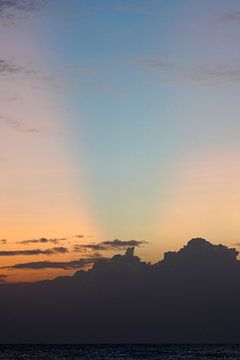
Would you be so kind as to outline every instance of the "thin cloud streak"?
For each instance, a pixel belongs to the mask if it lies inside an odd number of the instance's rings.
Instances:
[[[141,57],[124,61],[130,65],[140,69],[148,69],[157,73],[160,76],[154,81],[173,83],[183,83],[187,82],[199,84],[209,86],[214,85],[236,83],[240,82],[240,68],[239,64],[226,64],[222,63],[208,64],[182,64],[165,60],[159,56],[155,55],[147,57]]]
[[[68,249],[64,247],[54,247],[54,248],[43,250],[39,249],[25,250],[5,251],[0,251],[0,256],[19,256],[23,255],[25,256],[44,255],[63,254],[68,253]]]
[[[60,242],[60,241],[64,241],[67,240],[67,237],[59,238],[55,238],[51,239],[45,238],[44,237],[39,239],[34,239],[18,241],[17,243],[22,244],[28,245],[27,244],[39,243],[43,244],[48,243],[52,243],[56,244]]]

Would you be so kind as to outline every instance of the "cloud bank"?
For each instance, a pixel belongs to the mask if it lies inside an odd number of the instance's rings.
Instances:
[[[178,251],[165,253],[163,260],[153,265],[144,262],[134,254],[134,247],[129,247],[124,255],[116,255],[108,259],[85,258],[64,263],[50,262],[41,262],[15,265],[19,269],[54,268],[77,269],[86,264],[95,263],[89,271],[78,270],[73,276],[63,276],[52,280],[33,283],[0,284],[0,316],[1,320],[0,343],[69,343],[73,344],[90,343],[238,343],[240,328],[239,314],[240,292],[239,284],[240,278],[240,263],[237,259],[238,253],[234,248],[228,248],[223,245],[214,245],[203,239],[197,238],[190,241]],[[14,313],[14,327],[12,320]]]

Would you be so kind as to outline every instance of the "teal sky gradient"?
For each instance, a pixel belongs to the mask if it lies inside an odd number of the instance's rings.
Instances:
[[[240,192],[238,185],[240,178],[240,146],[239,142],[240,124],[239,92],[240,88],[240,3],[236,0],[94,0],[47,0],[43,8],[12,19],[4,19],[1,50],[3,58],[32,70],[27,75],[37,99],[46,96],[47,123],[55,118],[48,134],[38,138],[37,143],[44,153],[57,154],[62,171],[71,178],[71,196],[79,206],[85,208],[92,223],[96,225],[96,242],[115,238],[146,240],[152,244],[140,250],[143,257],[155,260],[166,250],[179,248],[188,238],[199,236],[207,237],[210,241],[231,244],[239,239]],[[4,116],[14,116],[21,113],[8,102],[8,111],[4,112]],[[34,127],[42,127],[42,121],[34,117],[39,112],[37,106],[33,118]],[[22,81],[18,84],[22,97],[29,88]],[[27,154],[31,153],[34,144],[26,140]],[[63,181],[59,175],[53,175],[52,180],[59,185]],[[44,136],[49,137],[49,142],[42,143]],[[61,153],[65,159],[61,166]],[[50,136],[56,136],[52,142]]]
[[[73,134],[72,145],[77,165],[80,152],[87,163],[87,168],[91,206],[110,234],[142,234],[138,229],[143,228],[144,236],[153,235],[151,229],[160,218],[171,187],[177,185],[176,176],[182,163],[190,156],[217,152],[226,148],[239,147],[239,117],[238,94],[240,76],[239,53],[239,20],[235,18],[239,10],[238,1],[94,1],[59,1],[53,3],[39,23],[40,42],[51,60],[53,69],[65,77],[66,85],[62,103],[67,113],[67,121]]]

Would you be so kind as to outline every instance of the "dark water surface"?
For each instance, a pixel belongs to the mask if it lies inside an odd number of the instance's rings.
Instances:
[[[0,360],[57,360],[100,359],[109,360],[113,359],[118,360],[122,359],[133,360],[143,359],[152,360],[162,359],[163,360],[187,360],[210,359],[227,360],[240,359],[240,345],[0,345]]]

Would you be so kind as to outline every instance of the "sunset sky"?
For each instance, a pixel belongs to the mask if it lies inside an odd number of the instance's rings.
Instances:
[[[165,251],[178,249],[188,240],[197,236],[205,237],[214,243],[222,243],[233,247],[240,243],[240,104],[239,100],[240,80],[239,44],[240,30],[240,0],[65,0],[14,0],[10,2],[0,0],[0,198],[1,202],[0,223],[0,281],[26,281],[50,278],[73,273],[82,266],[72,262],[82,260],[85,267],[100,256],[109,256],[126,248],[123,243],[113,243],[114,239],[125,241],[136,240],[136,254],[147,261],[155,262],[161,259]],[[37,262],[42,264],[31,267],[12,266]],[[43,266],[47,262],[54,262],[54,268]],[[98,248],[91,245],[103,244]]]

